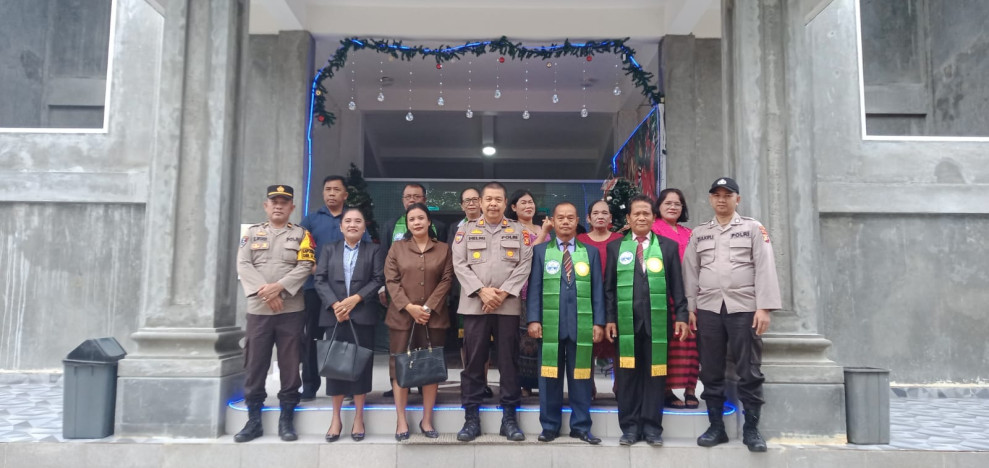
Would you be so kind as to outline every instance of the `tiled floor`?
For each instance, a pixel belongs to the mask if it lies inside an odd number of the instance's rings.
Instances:
[[[989,451],[989,399],[979,398],[902,398],[892,397],[890,401],[891,444],[881,446],[864,446],[861,448],[955,451]],[[58,379],[55,383],[33,381],[21,383],[0,383],[0,442],[51,441],[62,441],[62,382]]]

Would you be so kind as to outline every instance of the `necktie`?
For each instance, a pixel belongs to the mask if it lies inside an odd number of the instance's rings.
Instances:
[[[566,278],[569,285],[572,282],[573,270],[573,264],[571,255],[569,251],[570,242],[565,242],[562,244],[563,250],[563,259],[564,267],[566,274]]]
[[[636,253],[637,259],[643,270],[645,270],[644,257],[644,250],[643,243],[647,240],[647,236],[637,236],[636,239],[638,243],[637,245],[637,249]]]

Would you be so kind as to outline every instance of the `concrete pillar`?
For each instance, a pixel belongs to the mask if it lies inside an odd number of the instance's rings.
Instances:
[[[807,53],[801,2],[786,0],[723,0],[723,44],[726,169],[740,181],[742,200],[738,212],[761,220],[768,228],[774,247],[783,300],[783,309],[775,313],[770,331],[764,338],[763,370],[766,375],[765,396],[767,403],[763,411],[764,432],[767,436],[842,437],[845,431],[842,369],[825,355],[831,342],[818,333],[817,321],[819,292],[818,279],[819,233],[814,169],[807,142],[811,141],[812,123],[809,116],[808,67],[799,60]]]
[[[155,152],[150,170],[151,182],[146,213],[147,222],[140,329],[131,336],[139,347],[119,365],[115,430],[121,435],[155,435],[171,437],[216,437],[223,433],[225,406],[243,387],[243,356],[238,342],[244,333],[235,325],[237,286],[234,266],[239,226],[239,146],[247,36],[248,2],[237,0],[172,0],[165,5],[161,70]]]
[[[300,221],[304,215],[304,195],[307,147],[306,133],[309,116],[310,93],[314,71],[313,63],[314,43],[311,34],[306,31],[283,31],[275,35],[250,35],[247,68],[247,92],[245,96],[243,118],[245,125],[242,156],[242,184],[240,195],[244,201],[240,211],[242,223],[255,223],[266,219],[262,204],[266,187],[275,183],[289,184],[296,189],[296,209],[291,218],[292,223]],[[312,175],[313,184],[318,187],[314,202],[316,208],[322,207],[321,182],[324,175],[315,171]],[[316,121],[313,132],[326,131]]]

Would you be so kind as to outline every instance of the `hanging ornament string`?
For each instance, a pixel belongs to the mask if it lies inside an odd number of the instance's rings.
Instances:
[[[559,103],[558,88],[558,81],[557,77],[558,65],[555,61],[551,63],[547,63],[547,67],[551,66],[553,70],[553,94],[551,98],[552,103],[555,104]]]
[[[410,60],[409,64],[408,91],[408,112],[405,117],[405,121],[412,122],[414,118],[412,110],[412,88],[413,78],[412,63]]]
[[[620,96],[622,92],[620,85],[619,77],[620,63],[616,63],[614,67],[615,69],[615,85],[612,92],[614,96]]]
[[[350,100],[348,104],[348,109],[352,111],[356,110],[357,106],[355,100],[356,74],[356,67],[355,63],[356,59],[356,53],[355,53],[350,63],[351,67],[351,77],[350,96]]]
[[[500,68],[502,63],[504,63],[505,59],[504,57],[498,57],[498,65],[496,65],[496,88],[494,92],[494,99],[500,99],[502,94],[500,87]]]
[[[311,88],[311,113],[314,119],[326,127],[335,124],[335,115],[327,109],[327,89],[324,83],[348,64],[348,55],[359,50],[368,50],[387,55],[389,62],[396,59],[409,60],[418,57],[432,57],[440,64],[470,56],[478,57],[486,53],[495,53],[499,55],[499,63],[503,63],[506,57],[523,60],[538,59],[548,61],[564,56],[586,57],[589,61],[594,54],[612,54],[621,56],[624,73],[651,105],[663,103],[663,95],[653,82],[654,74],[644,70],[635,58],[635,51],[626,45],[627,38],[577,43],[566,40],[561,44],[555,44],[527,47],[503,37],[493,40],[468,42],[458,46],[441,46],[435,49],[422,46],[407,46],[400,40],[375,39],[351,37],[340,41],[340,46],[317,73]],[[496,93],[500,97],[500,74],[496,79]],[[383,100],[383,90],[379,85],[379,97]]]
[[[471,98],[472,76],[472,61],[468,60],[467,83],[467,109],[465,114],[467,119],[471,119],[473,116],[473,112],[471,106]]]
[[[443,95],[443,65],[437,62],[436,67],[439,72],[439,96],[437,100],[437,105],[441,107],[445,105],[445,101]]]
[[[522,115],[523,119],[527,120],[530,118],[530,114],[528,110],[528,87],[529,77],[528,79],[529,68],[528,70],[529,63],[527,60],[524,65],[523,95],[523,111]]]
[[[586,66],[586,62],[582,68],[582,77],[581,81],[582,89],[582,107],[580,111],[580,116],[585,119],[589,114],[586,104],[586,99],[587,95],[586,91],[587,89]],[[588,56],[586,61],[590,61],[590,56]]]
[[[377,97],[377,102],[382,102],[385,100],[385,96],[383,93],[383,86],[385,77],[383,73],[383,59],[379,61],[379,87]]]

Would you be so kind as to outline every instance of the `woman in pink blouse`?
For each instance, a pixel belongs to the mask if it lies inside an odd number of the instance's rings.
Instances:
[[[695,394],[698,377],[699,362],[695,336],[691,336],[685,341],[674,340],[669,343],[668,370],[666,381],[665,406],[673,408],[698,408],[699,402]],[[681,224],[688,221],[688,210],[683,193],[679,189],[669,188],[662,191],[657,199],[656,211],[659,215],[652,228],[653,233],[677,241],[679,248],[679,255],[681,262],[691,235],[691,230]],[[675,396],[673,389],[684,389],[685,397],[683,401]]]

